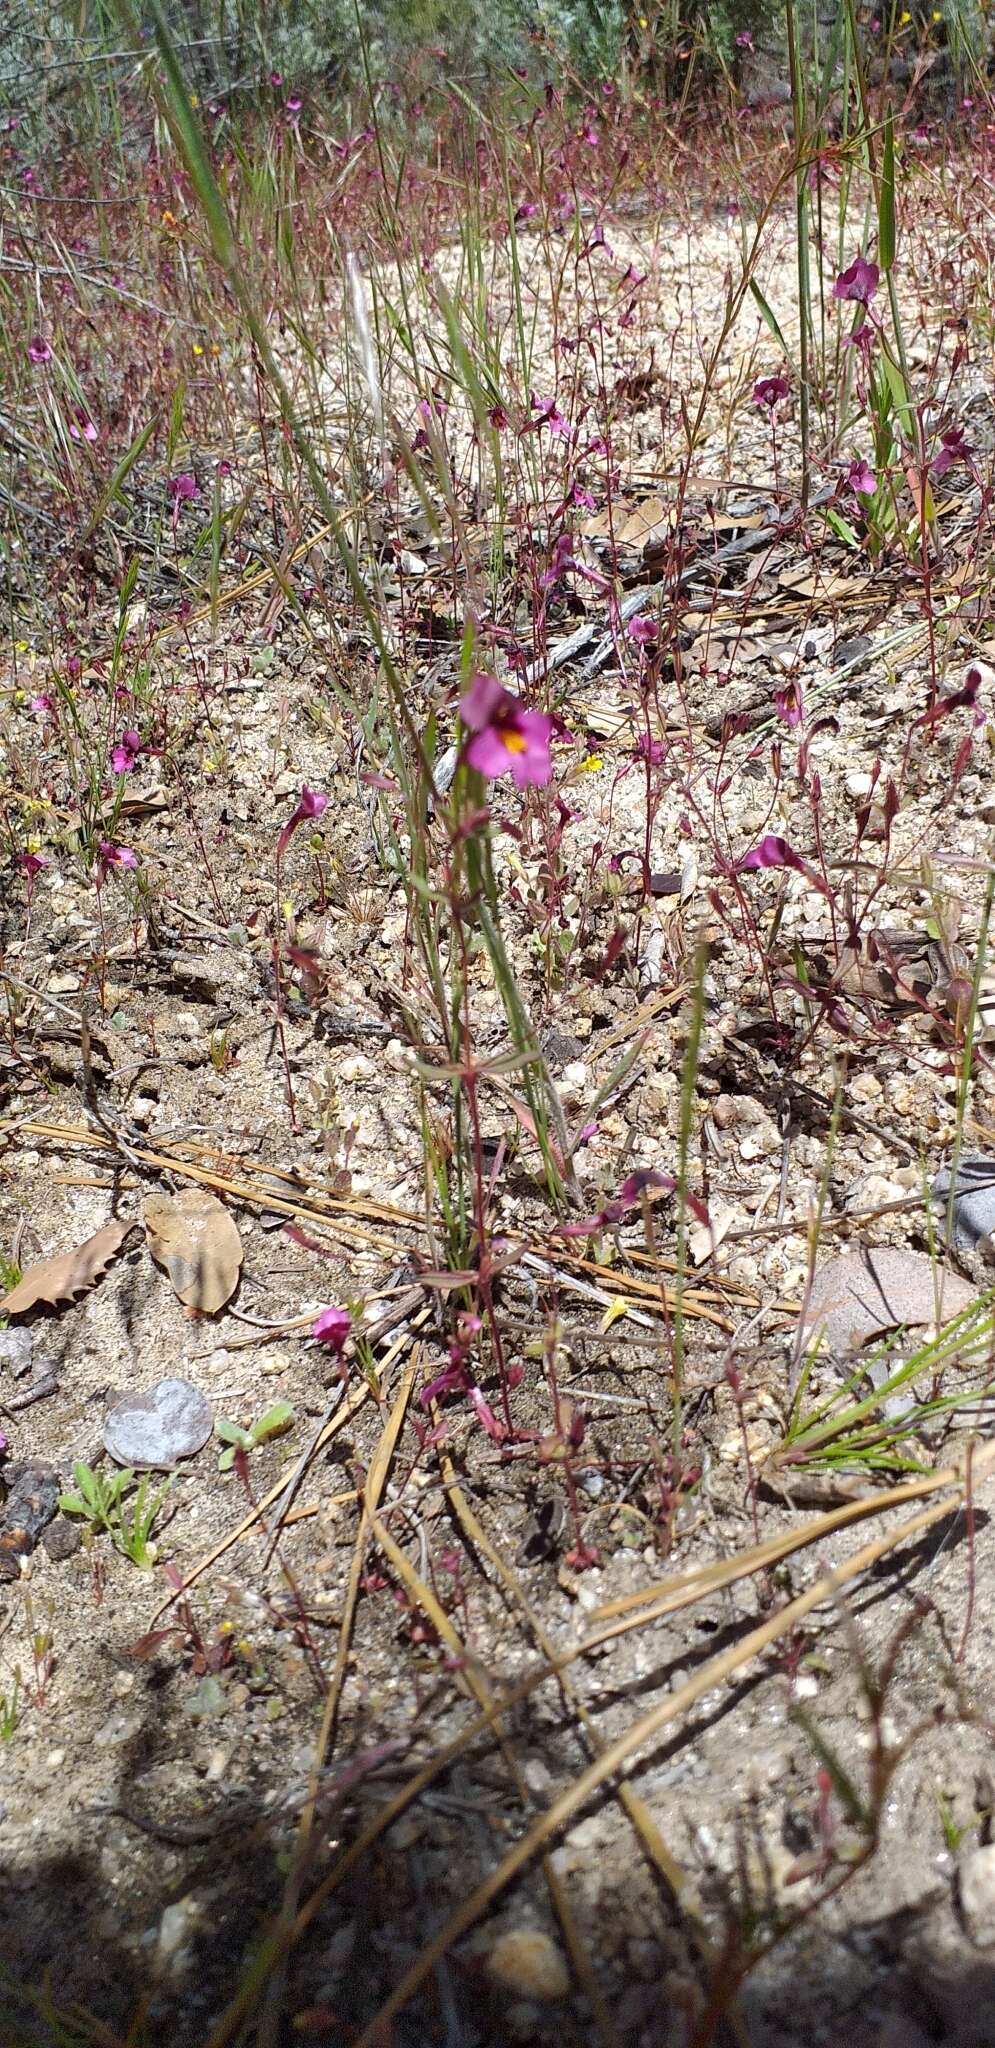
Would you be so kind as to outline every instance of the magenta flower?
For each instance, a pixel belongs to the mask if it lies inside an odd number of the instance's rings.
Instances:
[[[94,443],[98,438],[98,429],[93,421],[82,408],[75,408],[75,418],[69,422],[68,430],[71,438],[78,442],[84,440],[89,443]]]
[[[573,554],[573,540],[569,532],[564,531],[559,536],[554,546],[549,566],[539,579],[541,589],[551,589],[563,575],[577,567]]]
[[[657,620],[649,615],[637,614],[627,623],[626,634],[640,646],[649,646],[656,643],[659,633],[659,625]]]
[[[130,847],[103,840],[99,846],[96,873],[96,880],[98,888],[102,885],[110,869],[127,870],[136,870],[139,865],[138,856]]]
[[[853,332],[844,338],[843,347],[853,348],[862,356],[865,368],[869,368],[871,352],[875,336],[875,329],[871,322],[865,319]]]
[[[193,473],[180,473],[168,480],[167,487],[167,496],[172,508],[172,527],[175,532],[183,504],[196,498],[199,494],[199,486]]]
[[[303,105],[303,101],[301,97],[297,95],[293,95],[285,102],[285,110],[293,119],[301,112]]]
[[[39,852],[25,851],[17,855],[17,864],[27,879],[30,886],[36,877],[49,863],[48,858]]]
[[[40,693],[31,697],[29,701],[30,709],[38,715],[50,715],[54,709],[53,697],[46,693]]]
[[[472,735],[465,748],[466,762],[487,778],[495,779],[510,773],[517,788],[548,783],[552,774],[550,742],[554,721],[546,714],[530,711],[492,675],[479,671],[459,704],[460,716]]]
[[[879,266],[859,254],[850,266],[838,275],[833,288],[833,296],[838,300],[851,300],[867,306],[877,289],[880,278]]]
[[[787,396],[790,388],[787,378],[779,374],[756,380],[752,394],[754,402],[772,408]]]
[[[281,832],[277,847],[277,860],[282,857],[283,852],[300,825],[309,820],[321,817],[327,807],[329,800],[327,794],[313,790],[304,784],[294,811]]]
[[[966,462],[970,460],[971,451],[962,428],[955,426],[942,433],[940,450],[930,466],[933,475],[938,478],[943,476],[951,466],[959,462]]]
[[[742,30],[736,34],[735,41],[736,47],[744,49],[753,52],[755,47],[752,35],[749,30]]]
[[[804,876],[811,887],[828,896],[828,889],[820,877],[781,835],[768,834],[752,849],[735,863],[735,871],[755,870],[771,868],[786,867]]]
[[[610,1201],[595,1215],[556,1227],[556,1234],[569,1238],[586,1238],[621,1223],[632,1210],[641,1206],[644,1197],[657,1190],[667,1193],[676,1192],[677,1184],[672,1175],[644,1167],[631,1173],[622,1184],[617,1197]],[[707,1210],[700,1200],[689,1193],[684,1197],[688,1208],[700,1221],[707,1222]]]
[[[602,224],[597,223],[589,239],[584,253],[589,254],[600,248],[604,249],[610,260],[614,260],[614,250],[605,237]]]
[[[121,774],[129,772],[134,766],[142,750],[142,742],[139,733],[133,729],[127,729],[122,734],[119,740],[111,750],[110,763],[114,773]]]
[[[806,864],[783,837],[769,833],[759,843],[736,862],[736,870],[753,870],[786,866],[802,873],[808,873]]]
[[[802,724],[803,714],[803,703],[801,690],[798,683],[793,679],[775,691],[774,698],[775,708],[778,715],[791,730]]]
[[[322,1310],[315,1321],[311,1333],[314,1340],[327,1346],[337,1356],[341,1355],[351,1328],[351,1317],[345,1309],[333,1305]]]
[[[874,497],[877,486],[875,473],[865,458],[853,460],[846,473],[845,483],[856,496]]]
[[[531,409],[537,416],[535,424],[537,432],[546,425],[551,433],[569,439],[570,431],[568,423],[558,409],[555,398],[541,399],[533,394],[531,398]]]
[[[48,342],[40,335],[34,335],[28,343],[27,353],[31,362],[38,365],[46,363],[52,360],[53,352]]]

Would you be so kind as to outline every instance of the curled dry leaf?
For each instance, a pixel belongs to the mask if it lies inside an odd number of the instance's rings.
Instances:
[[[28,1268],[17,1285],[0,1300],[0,1311],[9,1315],[21,1314],[38,1305],[51,1306],[71,1298],[92,1286],[135,1226],[134,1221],[113,1220],[74,1250],[44,1259]]]
[[[153,1195],[144,1202],[143,1213],[149,1250],[154,1260],[164,1268],[179,1299],[190,1307],[209,1315],[223,1307],[237,1287],[244,1252],[237,1227],[221,1201],[206,1190],[191,1187],[174,1196]]]
[[[975,1291],[966,1281],[921,1253],[885,1246],[848,1253],[825,1263],[815,1274],[803,1324],[803,1338],[808,1345],[819,1338],[831,1354],[844,1357],[856,1353],[866,1342],[902,1325],[919,1328],[947,1323],[976,1299]]]

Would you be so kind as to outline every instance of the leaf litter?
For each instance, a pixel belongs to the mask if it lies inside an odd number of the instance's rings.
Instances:
[[[115,1220],[104,1226],[82,1244],[65,1253],[51,1256],[30,1267],[15,1286],[0,1301],[0,1311],[8,1315],[21,1315],[38,1306],[54,1306],[71,1300],[94,1285],[135,1227],[134,1220]]]
[[[142,1206],[147,1242],[152,1258],[164,1268],[180,1302],[204,1315],[215,1314],[230,1300],[238,1285],[244,1252],[238,1229],[223,1202],[203,1188],[188,1188],[173,1196],[151,1195]]]

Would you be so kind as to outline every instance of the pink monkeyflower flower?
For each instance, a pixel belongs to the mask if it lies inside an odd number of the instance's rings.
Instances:
[[[279,860],[294,834],[304,822],[322,817],[329,801],[327,794],[313,790],[304,783],[295,809],[280,834],[277,847],[277,856]]]
[[[30,887],[36,877],[49,863],[48,858],[39,852],[25,851],[17,855],[17,864],[21,871],[26,877]]]
[[[878,286],[880,279],[879,266],[859,254],[850,266],[839,274],[834,284],[833,295],[837,300],[849,300],[868,306]]]
[[[294,119],[301,112],[303,105],[303,99],[297,95],[293,95],[285,102],[285,111]]]
[[[554,546],[549,565],[539,579],[541,588],[550,589],[567,573],[577,569],[578,565],[573,557],[573,540],[570,534],[564,530],[559,536]]]
[[[628,637],[641,646],[652,646],[659,638],[659,622],[650,615],[637,614],[627,623],[626,632]]]
[[[844,347],[850,347],[855,349],[863,356],[865,365],[869,365],[871,349],[874,341],[875,329],[870,321],[864,320],[861,325],[844,338]]]
[[[622,289],[627,286],[636,288],[646,281],[647,273],[638,272],[631,261],[619,282],[618,289]]]
[[[54,354],[45,337],[35,334],[28,343],[27,353],[31,362],[37,365],[43,364],[52,360]]]
[[[180,473],[167,480],[167,497],[172,509],[172,526],[175,533],[183,503],[194,500],[199,494],[199,487],[196,477],[191,473]]]
[[[464,749],[468,764],[490,780],[510,773],[517,788],[548,783],[552,774],[550,742],[554,722],[547,714],[530,711],[492,675],[479,671],[459,703],[460,716],[472,735]]]
[[[498,1444],[503,1443],[508,1434],[507,1428],[494,1414],[481,1389],[477,1386],[470,1386],[467,1392],[468,1400],[490,1440]]]
[[[110,763],[114,773],[121,774],[129,772],[134,766],[142,750],[142,742],[139,733],[133,729],[126,729],[110,752]]]
[[[876,474],[865,458],[859,458],[852,461],[846,473],[845,481],[848,488],[856,495],[870,498],[874,496],[877,488]]]
[[[535,424],[537,432],[546,425],[551,433],[568,439],[570,432],[569,424],[558,409],[555,398],[541,399],[533,394],[531,398],[531,409],[537,416]]]
[[[569,502],[578,506],[594,510],[596,503],[595,497],[592,492],[578,482],[575,482],[570,493]]]
[[[282,75],[279,71],[274,69],[269,73],[269,83],[273,88],[277,88],[281,86],[283,82]]]
[[[787,396],[790,388],[788,380],[783,374],[776,374],[756,380],[752,393],[754,402],[772,408]]]
[[[602,224],[597,223],[589,239],[584,253],[589,254],[599,248],[604,249],[610,260],[614,260],[614,250],[605,237]]]
[[[742,30],[736,34],[735,41],[736,47],[744,49],[753,52],[755,47],[752,35],[749,30]]]
[[[71,438],[78,442],[84,440],[89,443],[95,443],[98,438],[98,427],[82,408],[75,408],[75,418],[69,422],[68,429]]]
[[[774,702],[777,713],[790,729],[797,728],[803,721],[803,705],[801,689],[797,682],[791,681],[775,691]]]
[[[96,876],[98,888],[102,885],[110,869],[134,871],[139,867],[138,855],[129,847],[105,840],[99,843]]]
[[[54,709],[53,697],[46,693],[40,693],[31,697],[29,701],[29,708],[38,715],[50,715]]]
[[[502,404],[498,403],[490,409],[487,416],[490,424],[496,431],[501,432],[507,429],[509,425],[509,416]]]
[[[811,887],[828,896],[829,892],[824,882],[803,858],[780,835],[768,834],[752,849],[735,863],[735,872],[773,868],[786,867],[803,875]]]
[[[340,1356],[351,1329],[351,1317],[345,1309],[332,1305],[321,1311],[314,1323],[311,1334],[314,1340],[327,1346],[336,1356]]]
[[[938,478],[943,476],[956,463],[969,461],[971,452],[962,428],[955,426],[942,432],[940,451],[929,466],[933,475]]]
[[[803,873],[807,872],[806,865],[785,839],[779,835],[768,834],[752,849],[742,856],[735,864],[737,870],[750,870],[786,866]]]
[[[673,1194],[678,1186],[674,1177],[654,1169],[645,1168],[636,1170],[625,1179],[616,1198],[610,1201],[595,1215],[556,1227],[556,1234],[569,1238],[590,1237],[622,1222],[632,1210],[640,1207],[645,1197],[654,1191]],[[707,1211],[698,1198],[685,1194],[686,1207],[700,1220],[707,1222]]]
[[[538,204],[534,202],[522,202],[518,207],[514,215],[514,224],[521,224],[535,217],[539,212]]]

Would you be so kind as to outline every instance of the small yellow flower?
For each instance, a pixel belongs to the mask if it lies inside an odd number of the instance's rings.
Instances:
[[[938,9],[934,9],[932,13],[932,22],[935,24],[939,24],[943,19],[942,11]]]
[[[196,357],[202,356],[204,352],[202,346],[195,342],[192,345],[192,354]]]
[[[595,755],[589,755],[579,765],[578,772],[585,774],[592,774],[597,772],[604,766],[602,757]]]
[[[900,17],[900,25],[907,25],[911,20],[911,14],[908,9],[903,11]]]
[[[643,30],[647,29],[649,25],[647,17],[641,14],[638,18],[638,26]]]

